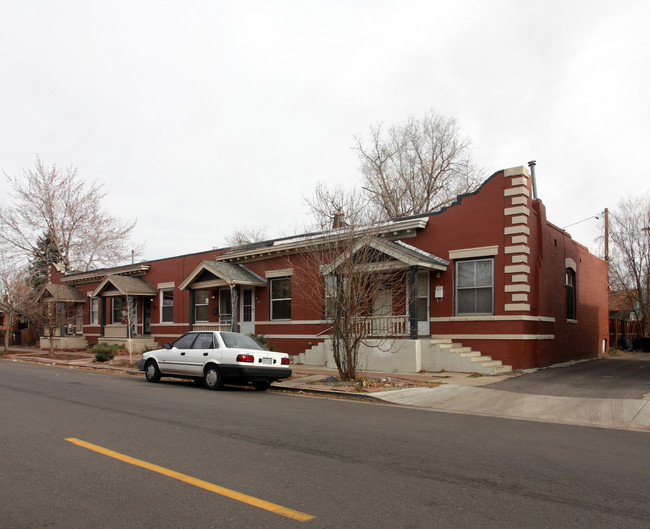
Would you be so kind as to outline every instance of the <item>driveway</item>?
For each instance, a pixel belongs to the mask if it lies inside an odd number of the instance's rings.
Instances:
[[[606,357],[577,363],[570,365],[541,369],[534,372],[486,385],[485,388],[520,393],[567,397],[617,399],[641,399],[650,394],[650,353],[639,354],[616,357]]]

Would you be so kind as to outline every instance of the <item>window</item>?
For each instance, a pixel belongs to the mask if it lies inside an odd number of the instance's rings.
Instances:
[[[567,267],[566,272],[565,288],[566,290],[566,316],[567,320],[576,320],[576,309],[575,286],[575,271]]]
[[[270,286],[270,320],[291,320],[291,278],[278,278],[276,279],[271,279]]]
[[[195,322],[208,322],[209,308],[210,291],[204,290],[197,290],[195,293]]]
[[[95,297],[91,297],[89,307],[89,325],[99,325],[99,298]]]
[[[173,322],[173,307],[174,303],[173,296],[173,290],[163,290],[160,292],[161,300],[161,313],[160,322]]]
[[[326,275],[324,278],[324,318],[331,321],[337,313],[338,307],[337,301],[338,297],[337,286],[339,279],[333,275]]]
[[[122,323],[122,298],[112,298],[112,323]]]
[[[192,346],[193,349],[210,349],[214,348],[213,339],[213,333],[202,333],[197,336],[195,341]]]
[[[455,263],[455,306],[457,315],[466,314],[493,314],[493,258],[475,260],[459,261]]]
[[[183,335],[177,339],[173,342],[172,341],[172,346],[181,349],[187,349],[191,348],[193,343],[197,336],[197,333],[188,333]]]

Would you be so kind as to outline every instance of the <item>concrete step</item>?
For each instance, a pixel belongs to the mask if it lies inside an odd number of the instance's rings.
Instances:
[[[459,353],[461,357],[469,358],[476,357],[480,357],[481,355],[482,354],[478,351],[475,351],[471,350],[468,352]]]
[[[470,360],[473,363],[484,363],[493,361],[491,356],[484,355],[480,355],[480,356],[471,357]]]

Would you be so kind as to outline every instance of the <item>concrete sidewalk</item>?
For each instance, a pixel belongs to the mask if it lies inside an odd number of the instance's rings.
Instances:
[[[650,432],[650,401],[646,399],[579,398],[517,393],[483,387],[517,375],[473,377],[465,373],[388,374],[372,373],[372,376],[390,377],[394,380],[422,380],[443,382],[437,387],[416,387],[401,389],[390,389],[366,393],[350,393],[351,396],[368,398],[385,402],[452,413],[460,413],[513,419]],[[322,368],[311,368],[304,366],[295,366],[295,373],[301,377],[273,384],[273,387],[307,392],[314,391],[335,394],[342,394],[335,390],[324,390],[321,385],[313,386],[328,376],[336,375],[336,371]]]
[[[477,377],[467,373],[434,373],[412,374],[365,372],[365,376],[375,384],[371,387],[357,387],[329,382],[337,375],[337,370],[319,367],[292,365],[293,377],[289,380],[273,383],[273,389],[307,393],[345,396],[452,413],[460,413],[513,419],[650,432],[650,400],[646,399],[619,399],[563,397],[511,392],[483,387],[519,375],[514,374]],[[62,360],[48,358],[45,351],[23,349],[2,358],[17,361],[29,361],[57,365],[116,371],[132,374],[140,374],[135,367],[119,365],[130,360],[130,356],[116,357],[116,364],[94,362],[91,356]],[[134,355],[135,362],[139,359],[139,355]]]

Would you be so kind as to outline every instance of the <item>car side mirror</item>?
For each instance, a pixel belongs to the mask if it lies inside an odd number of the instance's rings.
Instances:
[[[168,343],[167,342],[164,346],[165,349],[170,350],[172,347],[172,345]]]

